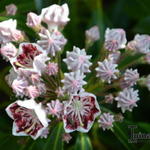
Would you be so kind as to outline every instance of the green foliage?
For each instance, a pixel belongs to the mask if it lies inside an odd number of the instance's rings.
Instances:
[[[113,1],[109,0],[108,1],[102,0],[38,0],[0,0],[0,21],[6,20],[10,18],[17,19],[18,23],[18,28],[24,31],[32,42],[36,41],[38,37],[36,33],[25,25],[26,21],[26,16],[28,12],[32,11],[40,13],[41,9],[51,4],[58,3],[64,4],[63,3],[67,2],[70,8],[70,16],[71,20],[64,30],[64,34],[68,40],[68,44],[65,48],[65,51],[71,50],[73,45],[79,46],[82,49],[85,45],[85,40],[84,31],[93,25],[98,25],[100,29],[101,35],[101,40],[96,43],[86,52],[93,55],[92,61],[98,60],[101,53],[101,49],[104,35],[104,31],[106,27],[123,27],[127,32],[127,36],[129,40],[133,39],[135,33],[143,33],[150,34],[150,0],[117,0]],[[72,149],[75,150],[102,150],[113,149],[118,150],[122,149],[133,150],[137,149],[142,150],[149,150],[149,143],[144,142],[139,144],[139,145],[128,143],[128,125],[135,124],[139,127],[138,131],[140,132],[150,133],[149,118],[147,117],[150,112],[149,111],[149,107],[143,109],[143,113],[141,110],[146,102],[150,97],[150,96],[144,95],[141,100],[141,104],[139,104],[139,107],[135,113],[136,115],[133,114],[132,121],[130,117],[126,116],[127,121],[122,123],[118,123],[114,124],[114,129],[112,133],[103,133],[99,130],[97,126],[92,130],[94,134],[78,134],[78,138],[74,137],[72,140],[75,144]],[[11,132],[12,125],[12,121],[8,119],[4,111],[5,108],[10,102],[9,98],[12,92],[6,83],[4,79],[9,69],[8,64],[4,64],[0,63],[0,91],[2,95],[0,99],[1,102],[0,107],[0,149],[10,150],[63,150],[64,145],[62,141],[63,125],[59,124],[51,130],[48,139],[39,139],[35,141],[30,138],[26,137],[16,137],[12,136]],[[121,70],[132,64],[136,64],[140,59],[143,56],[139,54],[130,56],[132,55],[123,56],[126,58],[120,62],[119,67]],[[11,3],[15,3],[18,7],[18,12],[16,16],[11,17],[5,16],[5,6]],[[100,91],[99,83],[96,83],[93,79],[90,81],[95,82],[94,91]],[[93,77],[93,74],[90,74],[89,77]],[[64,53],[62,57],[66,57]],[[147,115],[145,118],[145,113],[147,113]],[[142,73],[144,75],[144,69]],[[114,134],[112,137],[110,134]],[[115,139],[114,135],[117,137]]]

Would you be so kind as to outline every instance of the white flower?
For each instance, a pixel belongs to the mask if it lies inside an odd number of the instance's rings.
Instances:
[[[24,100],[24,101],[19,100],[9,105],[6,109],[6,111],[10,118],[11,118],[14,120],[12,133],[16,136],[30,136],[34,139],[37,139],[47,127],[48,125],[48,120],[46,116],[46,113],[42,107],[41,104],[38,104],[32,99],[28,100]]]
[[[98,121],[99,122],[99,126],[102,127],[102,128],[105,132],[106,129],[109,129],[113,127],[114,117],[114,116],[109,113],[103,113],[100,117]]]
[[[43,29],[41,33],[39,33],[39,35],[41,39],[42,40],[37,41],[37,42],[43,49],[47,51],[47,53],[53,55],[51,56],[55,56],[57,52],[61,51],[66,43],[68,41],[65,38],[60,32],[56,31],[51,32],[51,33],[47,30]]]
[[[40,46],[34,43],[21,43],[19,47],[19,51],[17,56],[15,58],[11,59],[11,63],[13,66],[16,72],[19,68],[21,68],[26,69],[38,72],[41,76],[41,73],[45,70],[46,64],[45,64],[49,59],[49,57],[47,55]]]
[[[125,48],[126,42],[127,42],[126,37],[125,31],[122,29],[111,29],[107,28],[105,32],[105,43],[104,45],[106,49],[110,51],[114,51],[116,50]]]
[[[36,27],[40,26],[41,22],[41,17],[36,14],[32,12],[31,12],[29,13],[28,13],[27,17],[27,21],[26,25],[32,28],[36,28]]]
[[[0,44],[5,43],[7,43],[11,41],[17,41],[21,39],[22,37],[23,39],[22,33],[18,30],[16,29],[17,23],[17,22],[18,21],[10,19],[2,22],[0,22]]]
[[[9,59],[16,56],[18,51],[16,47],[11,43],[5,43],[7,44],[2,44],[0,49],[0,53],[3,54],[1,55]]]
[[[100,36],[99,30],[98,26],[94,26],[90,28],[91,29],[86,30],[86,37],[87,41],[93,42],[99,40]]]
[[[17,6],[14,4],[10,4],[5,7],[7,14],[8,15],[13,15],[14,16],[16,14],[17,10]]]
[[[76,93],[81,90],[85,90],[81,87],[87,83],[83,80],[85,76],[86,75],[81,74],[80,71],[76,71],[76,72],[65,73],[64,76],[65,76],[63,80],[62,81],[63,85],[64,83],[63,90],[69,93]]]
[[[90,60],[92,56],[90,55],[86,55],[85,49],[81,49],[81,51],[77,46],[76,48],[74,45],[73,50],[72,52],[67,52],[67,58],[63,60],[67,65],[69,70],[74,71],[80,70],[81,74],[82,73],[90,72],[89,67],[90,67],[92,63],[88,60]]]
[[[136,103],[139,99],[138,90],[134,90],[133,88],[125,88],[123,91],[119,92],[118,96],[114,99],[118,102],[117,105],[118,109],[120,107],[123,113],[127,110],[132,111],[133,107],[137,107],[137,104]]]
[[[48,136],[49,132],[49,128],[47,128],[49,127],[45,128],[42,132],[40,136],[40,138],[45,138],[45,140]]]
[[[102,62],[98,62],[98,67],[96,69],[97,73],[97,77],[101,77],[99,78],[103,81],[107,81],[105,82],[111,83],[112,80],[117,79],[117,73],[119,73],[119,70],[115,68],[119,65],[113,63],[113,59],[106,59]]]
[[[71,96],[70,100],[65,102],[64,109],[64,115],[63,119],[65,132],[68,133],[75,131],[86,132],[88,132],[91,128],[94,122],[96,117],[100,114],[100,110],[99,105],[96,99],[95,95],[88,93],[81,93],[72,95]]]
[[[68,18],[69,12],[68,5],[66,4],[64,4],[61,6],[55,4],[53,5],[52,5],[46,8],[42,9],[41,15],[42,19],[42,21],[48,24],[50,30],[54,28],[56,29],[59,26],[64,26],[70,19]]]

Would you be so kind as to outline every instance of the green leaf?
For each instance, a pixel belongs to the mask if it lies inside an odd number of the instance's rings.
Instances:
[[[43,149],[44,150],[63,150],[63,149],[62,134],[64,130],[63,129],[63,125],[64,124],[60,123],[52,130],[52,132],[48,138]]]
[[[77,139],[75,147],[75,150],[93,150],[92,145],[90,139],[87,134],[80,134]]]
[[[127,125],[124,120],[124,124],[120,123],[114,123],[114,127],[113,130],[114,128],[113,132],[118,139],[124,146],[127,150],[136,150],[137,148],[133,144],[128,142],[129,138],[130,138],[127,132],[128,131],[127,126]]]
[[[119,64],[118,68],[121,69],[123,69],[129,66],[130,65],[131,65],[137,62],[137,60],[138,60],[143,56],[145,55],[143,54],[138,53],[138,54],[133,55],[129,55],[127,56],[123,59],[122,60]]]

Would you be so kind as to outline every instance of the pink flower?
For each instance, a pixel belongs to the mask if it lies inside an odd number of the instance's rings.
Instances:
[[[11,15],[14,16],[16,14],[17,10],[17,6],[14,4],[10,4],[5,7],[7,14],[7,15]]]
[[[70,19],[68,18],[69,12],[68,5],[66,4],[64,4],[61,6],[55,4],[53,5],[52,5],[46,8],[42,9],[41,15],[42,19],[42,21],[48,24],[50,30],[53,29],[55,29],[59,26],[64,26]]]
[[[25,95],[29,97],[29,98],[33,98],[33,99],[39,96],[40,94],[40,93],[37,87],[32,85],[31,85],[25,88]]]
[[[67,133],[73,132],[73,131],[88,132],[92,126],[96,117],[100,114],[100,109],[95,96],[93,94],[87,93],[83,93],[79,94],[75,94],[71,96],[71,99],[64,104],[64,115],[63,120],[64,124],[64,128]]]
[[[28,84],[27,80],[23,78],[21,79],[22,78],[19,78],[15,79],[12,83],[12,88],[15,93],[19,96],[23,96],[25,93],[25,89],[27,88]]]
[[[55,92],[57,95],[57,97],[61,97],[64,96],[64,92],[62,88],[60,87],[58,87]]]
[[[10,118],[11,118],[14,120],[12,133],[16,136],[30,136],[34,139],[37,139],[47,127],[48,125],[48,120],[46,116],[46,114],[44,110],[41,105],[42,104],[37,104],[34,100],[30,99],[32,100],[25,100],[23,101],[19,100],[9,105],[6,109],[6,111]]]
[[[41,22],[41,17],[36,14],[32,12],[28,13],[27,17],[27,21],[26,25],[32,28],[36,28],[40,26]]]
[[[16,47],[11,43],[5,43],[7,44],[2,44],[1,49],[0,47],[0,52],[2,55],[3,56],[9,59],[16,56],[18,51]]]
[[[47,30],[43,29],[39,35],[41,39],[38,41],[37,42],[45,51],[46,49],[46,52],[52,56],[55,56],[57,52],[61,51],[65,45],[67,41],[65,38],[60,32],[56,31],[50,32]]]
[[[51,63],[49,62],[46,68],[46,70],[47,74],[51,76],[52,75],[56,75],[58,72],[58,64],[56,63]]]
[[[98,121],[100,126],[100,128],[101,126],[104,131],[107,129],[109,129],[113,127],[114,117],[114,116],[109,113],[103,113],[100,117]]]
[[[91,29],[86,30],[86,38],[89,42],[93,42],[99,40],[100,36],[99,30],[98,26],[94,26],[90,28]]]
[[[105,42],[104,46],[106,50],[107,49],[109,51],[115,51],[119,49],[125,48],[125,45],[127,41],[126,38],[126,34],[124,30],[122,29],[111,29],[107,28],[105,32]]]
[[[117,75],[119,72],[119,70],[117,68],[118,65],[113,62],[115,60],[111,59],[106,59],[102,62],[98,62],[98,67],[96,69],[97,73],[97,77],[101,77],[99,78],[103,81],[107,81],[105,82],[111,83],[112,80],[117,79]]]
[[[58,100],[54,100],[56,101],[52,101],[46,105],[48,106],[47,109],[48,114],[55,116],[57,116],[59,119],[61,115],[62,117],[63,113],[63,104]]]
[[[10,20],[8,20],[1,22],[0,23],[0,44],[5,43],[7,43],[11,41],[17,41],[23,39],[23,37],[22,33],[18,30],[16,28],[17,24],[16,20],[8,19]]]
[[[62,141],[66,142],[68,145],[69,142],[72,138],[72,136],[68,133],[64,133],[62,136]]]

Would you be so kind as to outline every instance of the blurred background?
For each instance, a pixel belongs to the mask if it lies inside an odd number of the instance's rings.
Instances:
[[[17,19],[18,23],[18,29],[25,31],[31,41],[36,41],[36,34],[30,29],[25,25],[26,21],[26,16],[28,12],[32,11],[40,14],[41,9],[55,3],[58,4],[68,3],[70,10],[70,18],[71,20],[65,28],[63,32],[65,36],[68,40],[68,45],[64,48],[67,50],[71,50],[73,45],[75,45],[81,48],[84,48],[85,42],[85,30],[89,28],[94,25],[98,25],[100,30],[101,39],[93,45],[89,54],[92,54],[94,59],[98,53],[102,45],[104,38],[104,32],[107,27],[114,28],[123,28],[126,32],[128,41],[133,39],[136,33],[146,34],[150,34],[150,0],[0,0],[0,21],[2,21],[11,18]],[[94,126],[92,130],[89,134],[90,139],[93,146],[93,150],[122,150],[126,149],[131,150],[133,149],[138,150],[150,150],[150,140],[144,140],[139,143],[129,143],[128,140],[130,136],[128,125],[137,125],[138,129],[136,129],[137,132],[148,133],[150,134],[150,93],[146,88],[142,87],[138,87],[140,90],[140,95],[141,99],[138,103],[138,107],[134,109],[133,113],[126,113],[125,116],[126,120],[122,123],[119,123],[114,133],[110,131],[103,132],[102,130],[96,130]],[[4,79],[6,74],[8,74],[10,67],[9,63],[8,63],[0,57],[0,149],[11,150],[24,150],[22,149],[29,150],[42,150],[42,144],[46,143],[46,140],[37,140],[36,144],[34,141],[28,142],[28,147],[24,148],[21,147],[22,144],[26,144],[26,139],[11,136],[11,130],[12,122],[7,116],[4,110],[7,105],[13,101],[13,95],[11,90],[6,83]],[[14,3],[18,8],[17,14],[14,16],[6,16],[5,6],[12,3]],[[141,65],[136,65],[133,67],[138,68],[140,75],[147,76],[150,72],[150,66],[145,64]],[[69,149],[72,150],[76,147],[75,144],[78,143],[77,138],[75,133],[69,145],[65,144],[65,150]],[[87,146],[86,150],[90,150]],[[30,145],[32,142],[32,146]]]

